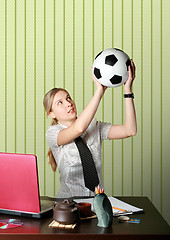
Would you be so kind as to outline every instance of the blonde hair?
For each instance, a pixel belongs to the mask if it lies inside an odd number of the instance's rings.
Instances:
[[[52,111],[52,106],[54,98],[54,96],[55,96],[57,92],[62,91],[66,91],[64,92],[68,93],[65,89],[61,88],[55,88],[51,89],[49,92],[48,91],[44,97],[43,103],[45,111],[46,111],[47,115]],[[49,147],[48,154],[47,154],[49,158],[49,164],[50,164],[53,171],[55,172],[57,168],[57,165],[54,157],[52,152],[50,148]],[[55,118],[53,118],[51,124],[52,125],[58,124],[58,120]]]

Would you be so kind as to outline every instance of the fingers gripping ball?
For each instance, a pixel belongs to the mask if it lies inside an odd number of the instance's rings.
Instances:
[[[129,74],[128,73],[128,68],[131,63],[129,56],[121,50],[114,48],[108,48],[110,49],[106,49],[98,54],[95,59],[93,63],[93,72],[96,78],[103,86],[110,87],[116,87],[120,86],[126,82],[128,78]]]

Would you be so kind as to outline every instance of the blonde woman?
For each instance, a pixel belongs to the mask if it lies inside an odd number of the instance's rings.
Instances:
[[[61,186],[56,197],[61,198],[66,198],[76,196],[94,196],[94,192],[85,187],[82,166],[80,156],[78,150],[74,141],[77,137],[81,136],[89,148],[92,154],[98,174],[101,189],[103,188],[102,171],[102,154],[101,152],[103,139],[121,139],[136,135],[137,130],[136,118],[132,90],[132,85],[135,78],[135,65],[131,59],[131,67],[129,67],[129,77],[124,86],[124,93],[126,104],[126,117],[124,125],[113,125],[109,123],[100,122],[93,118],[97,110],[101,100],[105,92],[106,88],[99,83],[92,74],[93,79],[96,85],[96,90],[90,102],[78,117],[77,114],[76,106],[69,93],[65,89],[59,88],[53,88],[45,95],[43,103],[47,115],[52,118],[52,125],[47,129],[46,137],[50,148],[48,153],[49,157],[49,161],[53,170],[56,171],[57,165],[60,176],[60,180]]]

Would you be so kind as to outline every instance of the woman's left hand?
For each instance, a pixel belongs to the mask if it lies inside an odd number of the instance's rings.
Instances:
[[[91,67],[91,72],[94,83],[95,82],[97,89],[101,91],[102,94],[104,94],[104,93],[107,88],[107,87],[102,85],[96,78],[93,72],[93,67]]]
[[[131,62],[131,66],[129,66],[129,76],[127,80],[124,84],[124,92],[127,93],[131,93],[132,91],[132,85],[135,78],[135,65],[132,59]]]

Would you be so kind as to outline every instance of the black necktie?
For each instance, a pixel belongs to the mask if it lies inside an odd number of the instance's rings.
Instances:
[[[87,145],[86,145],[81,137],[79,137],[75,139],[75,142],[79,151],[80,157],[82,162],[83,172],[84,176],[85,186],[92,191],[95,191],[95,187],[98,186],[99,182],[99,180],[97,172],[93,159],[92,155]]]

